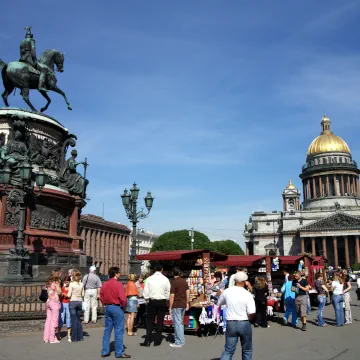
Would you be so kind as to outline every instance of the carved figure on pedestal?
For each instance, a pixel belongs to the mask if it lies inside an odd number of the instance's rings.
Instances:
[[[10,184],[15,185],[21,185],[22,181],[20,175],[20,166],[23,161],[28,159],[27,154],[28,150],[25,141],[25,123],[21,121],[14,121],[13,126],[13,139],[9,140],[5,148],[2,147],[1,155],[4,166],[6,165],[10,168],[11,172]]]
[[[71,157],[67,160],[65,169],[64,168],[60,177],[60,184],[68,190],[70,194],[77,195],[83,198],[86,192],[86,187],[89,181],[83,177],[83,176],[76,172],[76,167],[82,163],[85,167],[86,162],[76,162],[77,152],[75,149],[71,151]]]

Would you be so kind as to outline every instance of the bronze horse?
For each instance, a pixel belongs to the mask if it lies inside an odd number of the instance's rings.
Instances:
[[[0,59],[0,68],[2,75],[3,83],[5,90],[2,94],[5,106],[9,107],[8,96],[12,93],[15,88],[21,89],[21,94],[24,100],[33,111],[37,111],[29,100],[29,89],[38,89],[38,87],[40,72],[33,67],[26,63],[18,61],[7,64]],[[64,56],[60,51],[50,49],[45,50],[38,61],[39,65],[46,68],[47,72],[45,85],[48,90],[56,92],[62,95],[64,98],[69,110],[73,110],[70,105],[64,92],[57,87],[57,78],[56,80],[54,65],[56,65],[57,71],[62,72],[64,71]],[[39,91],[47,101],[47,103],[41,110],[41,112],[45,111],[51,102],[51,100],[45,91]]]

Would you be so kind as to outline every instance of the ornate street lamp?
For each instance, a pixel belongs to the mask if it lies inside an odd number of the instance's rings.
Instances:
[[[45,185],[46,177],[42,167],[39,168],[38,172],[34,174],[35,182],[34,184],[31,180],[33,174],[31,164],[25,159],[19,167],[19,171],[21,180],[21,184],[15,186],[11,185],[11,189],[7,190],[8,185],[10,184],[11,176],[11,171],[6,163],[3,169],[0,169],[0,183],[6,193],[8,201],[19,211],[19,218],[17,232],[16,243],[15,248],[9,249],[8,264],[8,272],[4,279],[6,281],[22,281],[31,279],[28,273],[28,264],[29,256],[28,249],[24,247],[24,237],[26,210],[28,204],[32,202],[35,198],[39,196]],[[35,183],[40,191],[34,192]]]
[[[136,227],[139,220],[148,217],[149,214],[153,205],[154,198],[152,197],[151,192],[148,192],[146,197],[144,199],[146,208],[148,210],[146,214],[143,210],[137,211],[137,201],[140,189],[137,186],[135,182],[130,190],[130,195],[127,189],[125,189],[123,194],[121,195],[122,201],[126,214],[128,218],[132,223],[133,230],[132,231],[132,242],[130,260],[129,262],[130,266],[130,273],[140,274],[141,268],[141,261],[136,261],[137,241],[137,231]]]

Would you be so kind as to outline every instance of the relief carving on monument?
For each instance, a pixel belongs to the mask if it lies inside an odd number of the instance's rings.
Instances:
[[[68,231],[69,216],[55,209],[42,205],[36,205],[35,209],[31,211],[30,227],[37,229],[43,229],[53,231],[58,231],[67,233]]]
[[[20,215],[20,210],[11,200],[7,198],[6,201],[6,208],[4,225],[7,227],[17,227],[19,223]]]
[[[348,215],[344,213],[337,212],[337,213],[326,218],[320,220],[311,224],[304,226],[299,230],[308,231],[319,231],[326,230],[349,229],[360,229],[360,218]]]

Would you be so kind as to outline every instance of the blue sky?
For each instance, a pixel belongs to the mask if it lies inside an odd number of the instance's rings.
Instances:
[[[243,226],[252,211],[282,209],[281,193],[290,178],[301,188],[299,176],[309,143],[319,134],[321,118],[325,109],[331,119],[333,131],[347,141],[354,159],[360,161],[359,129],[360,101],[360,56],[359,39],[360,1],[225,1],[70,1],[57,2],[39,1],[1,1],[0,57],[7,62],[19,58],[19,44],[25,33],[24,26],[31,25],[37,44],[38,55],[47,48],[55,48],[65,53],[65,72],[58,75],[58,84],[67,94],[74,110],[69,112],[60,96],[49,92],[53,101],[47,113],[56,118],[78,136],[79,159],[87,157],[90,164],[88,171],[90,182],[88,195],[91,199],[83,212],[101,215],[104,202],[106,219],[128,224],[119,194],[135,180],[141,189],[141,197],[150,189],[156,199],[150,216],[139,225],[158,234],[169,230],[193,227],[208,234],[212,240],[231,238],[243,244]],[[11,106],[26,107],[18,94],[9,98]],[[39,109],[43,103],[42,97],[33,91],[30,98]]]

